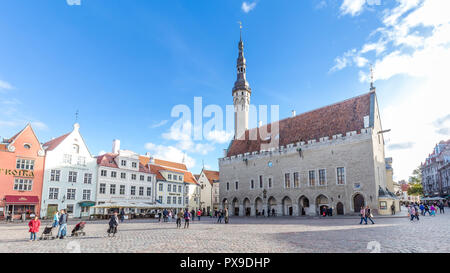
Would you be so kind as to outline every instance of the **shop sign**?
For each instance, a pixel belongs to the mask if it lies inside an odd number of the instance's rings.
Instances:
[[[15,169],[15,170],[8,169],[4,169],[0,168],[0,175],[14,176],[29,177],[34,177],[34,172],[30,170],[19,170]]]

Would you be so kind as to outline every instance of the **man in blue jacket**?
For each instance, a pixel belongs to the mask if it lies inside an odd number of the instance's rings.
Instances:
[[[59,228],[57,236],[58,237],[61,239],[62,239],[66,236],[67,228],[67,219],[68,221],[67,215],[64,209],[61,209],[61,214],[59,220]]]

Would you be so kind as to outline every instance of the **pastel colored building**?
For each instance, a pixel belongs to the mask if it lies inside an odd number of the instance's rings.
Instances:
[[[26,213],[27,219],[33,213],[39,216],[42,189],[45,154],[43,149],[30,124],[28,124],[24,129],[9,139],[4,139],[0,145],[0,217],[4,217],[7,212],[11,212],[15,219],[20,218],[22,213]]]
[[[97,181],[97,161],[91,154],[82,136],[79,131],[79,124],[75,123],[72,131],[57,138],[51,140],[43,144],[46,154],[46,160],[42,195],[41,210],[41,217],[52,218],[55,211],[66,209],[70,217],[87,217],[94,212],[93,206],[95,205]]]

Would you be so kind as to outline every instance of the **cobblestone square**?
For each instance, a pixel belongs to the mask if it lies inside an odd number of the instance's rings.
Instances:
[[[450,252],[450,213],[421,217],[419,222],[412,222],[407,218],[374,218],[376,224],[359,225],[359,218],[287,218],[283,217],[267,218],[250,218],[238,217],[230,218],[230,224],[217,224],[215,218],[202,217],[201,221],[194,221],[188,229],[177,229],[174,220],[170,223],[158,223],[155,219],[127,221],[119,225],[118,234],[113,238],[107,238],[107,221],[88,221],[85,228],[86,236],[80,237],[66,237],[66,239],[44,240],[32,242],[28,241],[29,235],[26,223],[0,224],[0,252],[12,253],[33,252],[67,252],[98,253],[102,252],[123,253],[161,252],[166,253],[190,253],[194,252],[207,253],[215,252],[226,253],[285,253],[303,253],[307,252],[320,253],[350,252],[365,253],[379,250],[381,252]],[[68,228],[69,235],[77,221],[70,221]],[[46,223],[42,223],[39,236],[42,232]]]

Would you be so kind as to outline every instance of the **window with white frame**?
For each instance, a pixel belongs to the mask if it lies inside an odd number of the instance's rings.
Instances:
[[[182,191],[182,186],[178,186],[178,192],[181,193]]]
[[[136,174],[131,174],[131,178],[132,180],[136,180],[136,176],[137,178]]]
[[[27,159],[20,159],[19,157],[16,161],[16,169],[27,170],[34,170],[34,162],[36,161]]]
[[[83,200],[90,200],[91,192],[91,190],[87,189],[83,189]]]
[[[122,172],[121,175],[121,179],[126,179],[126,173]]]
[[[338,167],[337,170],[337,183],[338,185],[342,185],[345,184],[345,168],[343,167]]]
[[[158,199],[161,204],[163,201],[163,197],[162,196],[158,196]]]
[[[159,191],[163,191],[163,183],[159,183],[158,188],[159,186]]]
[[[115,184],[111,184],[110,187],[110,193],[111,195],[115,195],[116,191],[116,185]]]
[[[49,188],[49,199],[52,200],[57,200],[58,198],[59,188]]]
[[[132,162],[132,166],[133,168],[137,168],[137,163],[136,162]]]
[[[64,154],[63,157],[63,163],[66,164],[72,164],[72,155],[68,154]]]
[[[319,169],[319,185],[322,186],[326,185],[326,170],[324,169]]]
[[[105,170],[101,170],[101,176],[106,177],[107,175],[107,171]]]
[[[171,196],[167,196],[167,204],[171,204]]]
[[[178,197],[178,204],[182,204],[182,197]]]
[[[120,185],[119,192],[120,195],[125,195],[125,185]]]
[[[76,189],[67,189],[67,193],[66,198],[68,200],[75,200],[76,193]]]
[[[82,156],[79,156],[78,159],[77,164],[83,166],[87,165],[86,164],[86,158]]]
[[[71,171],[69,171],[68,182],[72,183],[76,183],[77,181],[77,172]]]
[[[84,176],[84,184],[92,184],[92,174],[90,173],[85,173]]]
[[[151,196],[151,187],[147,187],[147,196]]]
[[[289,188],[291,187],[290,178],[290,173],[285,173],[285,188]]]
[[[16,178],[14,184],[14,190],[21,191],[31,191],[32,189],[33,180],[29,179]]]
[[[167,191],[170,192],[171,192],[171,184],[168,184],[167,187]]]
[[[147,178],[147,182],[151,182],[151,176],[148,176]]]
[[[106,192],[106,185],[105,183],[101,183],[99,187],[99,193],[101,194],[105,194]]]
[[[144,175],[140,175],[140,181],[144,181],[145,180],[145,176]]]
[[[54,181],[59,182],[60,180],[60,172],[62,171],[58,170],[51,170],[50,179],[50,181]]]
[[[310,170],[309,173],[309,186],[315,186],[315,170]]]
[[[134,196],[136,193],[136,186],[131,186],[130,194]]]
[[[126,166],[126,160],[121,160],[121,166]]]
[[[168,174],[168,179],[171,180],[172,179],[172,175],[170,174]]]
[[[139,187],[139,196],[143,196],[144,194],[144,187]]]
[[[117,176],[117,172],[115,171],[111,171],[111,176],[112,178],[116,178]]]

